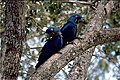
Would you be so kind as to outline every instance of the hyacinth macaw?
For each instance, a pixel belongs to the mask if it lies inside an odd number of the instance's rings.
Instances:
[[[71,15],[67,21],[66,25],[65,23],[64,25],[61,29],[60,31],[61,31],[63,38],[63,46],[67,44],[67,43],[72,41],[76,38],[77,28],[77,24],[80,23],[86,23],[83,17],[79,14],[74,14],[72,15]]]
[[[36,66],[36,69],[47,60],[55,53],[59,51],[62,47],[63,45],[63,41],[62,36],[60,31],[57,27],[51,26],[53,27],[49,27],[46,31],[45,34],[46,32],[49,37],[46,43],[43,48],[42,47],[41,53],[38,59],[38,62]]]

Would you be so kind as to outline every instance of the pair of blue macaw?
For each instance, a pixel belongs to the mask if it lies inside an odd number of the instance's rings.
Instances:
[[[64,26],[59,30],[58,28],[54,27],[50,27],[46,30],[45,34],[46,32],[49,36],[49,39],[48,40],[44,46],[41,51],[41,53],[39,57],[38,62],[36,66],[36,69],[48,59],[55,53],[59,51],[61,48],[67,44],[67,42],[71,42],[72,41],[76,38],[77,28],[77,24],[80,23],[86,23],[82,16],[78,14],[74,14],[72,15],[71,15],[69,19],[68,19],[66,24],[64,24]]]

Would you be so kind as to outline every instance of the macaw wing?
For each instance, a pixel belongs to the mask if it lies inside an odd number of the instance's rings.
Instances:
[[[40,53],[41,53],[38,59],[39,61],[40,58],[44,58],[48,56],[46,55],[50,55],[52,52],[53,51],[52,46],[49,40],[47,43],[46,41],[46,43],[43,47]]]
[[[57,50],[62,47],[63,41],[61,37],[59,35],[59,38],[58,36],[54,42],[54,44],[55,48],[59,48]]]
[[[67,23],[61,28],[60,32],[61,31],[62,33],[68,31],[70,26],[72,26],[68,23]]]
[[[66,24],[61,28],[61,32],[63,36],[63,38],[66,38],[70,36],[73,37],[75,36],[77,31],[76,27],[77,26],[72,24],[72,23],[68,23]]]

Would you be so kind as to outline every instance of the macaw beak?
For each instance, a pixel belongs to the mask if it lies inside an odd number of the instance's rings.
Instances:
[[[87,23],[83,18],[79,20],[78,23],[82,23],[87,24]]]
[[[52,35],[51,34],[45,33],[45,34],[48,39],[52,39]]]
[[[87,22],[85,20],[81,23],[87,24]]]
[[[45,33],[45,35],[46,35],[48,39],[52,39],[52,37],[56,34],[53,32],[51,33]]]

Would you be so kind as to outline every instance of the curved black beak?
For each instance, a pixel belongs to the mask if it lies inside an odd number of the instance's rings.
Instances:
[[[87,24],[87,21],[86,23],[85,19],[82,18],[80,22],[85,23],[83,24]]]

